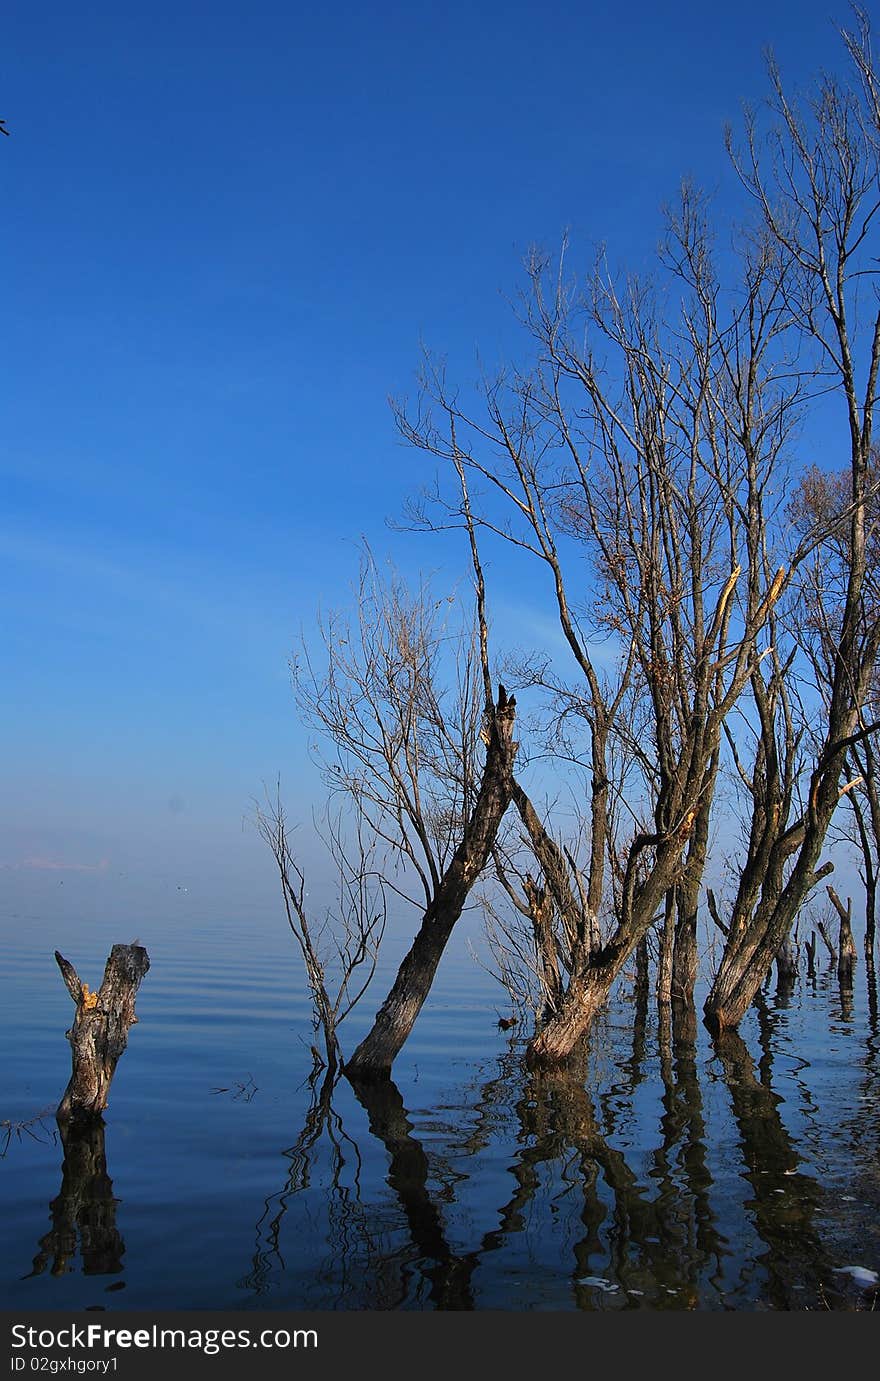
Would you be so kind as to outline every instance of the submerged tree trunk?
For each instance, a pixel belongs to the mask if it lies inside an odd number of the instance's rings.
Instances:
[[[816,957],[817,939],[816,932],[812,931],[810,940],[804,942],[804,946],[807,957],[807,975],[809,979],[814,980],[816,973],[816,967],[815,963]]]
[[[566,1061],[607,1000],[610,989],[633,951],[646,934],[667,891],[672,887],[684,841],[675,835],[658,841],[654,863],[645,881],[637,887],[631,901],[626,902],[626,919],[620,923],[613,939],[600,950],[590,955],[572,975],[560,1010],[532,1040],[527,1048],[527,1062],[532,1067],[551,1067]]]
[[[877,872],[874,852],[880,845],[880,798],[878,792],[876,762],[871,743],[869,738],[865,745],[863,766],[856,755],[855,761],[864,780],[864,788],[870,809],[867,820],[856,789],[851,793],[850,802],[862,855],[864,871],[863,878],[865,889],[865,929],[864,942],[866,954],[873,953],[876,931]]]
[[[548,889],[540,887],[528,874],[523,883],[529,907],[536,964],[542,997],[541,1020],[547,1019],[557,1009],[563,993],[563,986],[559,962],[558,948],[553,930],[554,905],[552,896]]]
[[[645,935],[636,947],[635,956],[636,970],[635,986],[637,997],[647,1002],[649,987],[649,960],[647,934]]]
[[[730,936],[704,1008],[704,1021],[713,1034],[738,1027],[763,983],[804,902],[819,881],[834,869],[831,861],[819,866],[820,855],[840,794],[839,784],[843,763],[857,711],[853,702],[858,700],[861,687],[857,685],[857,695],[849,697],[850,683],[867,677],[867,662],[862,664],[850,679],[841,671],[824,750],[818,755],[810,780],[806,808],[801,818],[776,837],[771,846],[773,860],[763,876],[760,900],[750,920]],[[794,853],[794,863],[783,885],[784,862]],[[880,638],[880,619],[875,630]]]
[[[55,1116],[60,1123],[99,1116],[106,1107],[111,1083],[118,1061],[126,1046],[129,1027],[136,1022],[135,1001],[137,990],[150,965],[146,949],[136,944],[115,944],[107,961],[101,988],[93,994],[79,978],[74,967],[55,950],[55,956],[66,986],[76,1006],[74,1021],[67,1035],[71,1045],[72,1075]]]
[[[841,982],[851,984],[857,953],[852,931],[852,900],[849,896],[845,907],[833,887],[829,885],[826,890],[838,914],[840,924],[837,966],[838,977]]]
[[[690,839],[684,873],[676,889],[677,918],[672,966],[672,998],[674,1002],[692,1002],[698,970],[697,926],[699,902],[708,851],[711,808],[714,797],[714,775],[713,790],[705,796],[696,815],[693,834]],[[718,753],[713,763],[713,772],[717,774]]]
[[[659,1006],[666,1006],[672,1001],[673,969],[673,959],[675,940],[675,889],[669,889],[664,902],[664,914],[660,932],[660,941],[657,974],[656,997]]]
[[[502,819],[510,803],[513,790],[513,764],[516,748],[513,738],[515,703],[502,692],[490,718],[486,759],[479,793],[462,839],[425,912],[421,926],[372,1027],[344,1067],[345,1074],[359,1080],[387,1077],[395,1058],[410,1033],[429,992],[442,955],[470,891],[489,858]]]
[[[680,909],[676,928],[672,972],[672,1002],[692,1002],[698,969],[697,926],[697,909],[696,898],[686,897],[684,906],[680,901]]]
[[[777,1000],[784,1001],[790,997],[796,982],[798,966],[797,959],[797,946],[789,934],[781,944],[776,956],[777,980]]]

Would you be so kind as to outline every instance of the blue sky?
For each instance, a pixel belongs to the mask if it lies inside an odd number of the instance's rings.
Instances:
[[[427,476],[423,459],[398,445],[386,398],[412,391],[420,340],[447,355],[453,377],[472,379],[477,347],[490,362],[517,349],[508,306],[528,244],[556,245],[568,227],[576,249],[605,239],[616,262],[646,266],[658,235],[660,206],[687,173],[724,199],[732,184],[722,149],[722,125],[764,92],[762,48],[773,44],[785,72],[801,82],[839,51],[833,28],[849,11],[826,3],[743,3],[719,13],[691,0],[673,5],[503,4],[195,4],[13,4],[4,11],[0,111],[12,134],[0,146],[5,334],[0,441],[3,793],[0,809],[0,880],[16,889],[36,870],[73,882],[89,869],[190,884],[215,900],[273,884],[259,842],[241,823],[253,796],[280,771],[292,810],[307,816],[317,789],[289,693],[287,655],[319,605],[345,601],[361,535],[409,571],[438,568],[449,585],[466,569],[450,547],[385,528]],[[495,614],[500,629],[544,617],[532,590],[509,584]]]

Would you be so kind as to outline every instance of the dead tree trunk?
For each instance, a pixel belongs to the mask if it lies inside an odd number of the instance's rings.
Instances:
[[[634,897],[629,882],[625,887],[625,918],[619,922],[616,932],[602,949],[586,957],[572,974],[564,1000],[558,1013],[530,1042],[526,1052],[528,1063],[532,1068],[557,1066],[567,1060],[581,1036],[586,1032],[607,1000],[611,987],[631,954],[647,932],[667,891],[672,887],[684,840],[674,836],[658,842],[654,861],[645,880],[636,888]],[[636,856],[631,849],[631,860]]]
[[[388,1077],[393,1061],[407,1038],[428,995],[441,957],[470,891],[489,858],[502,819],[512,799],[513,783],[515,701],[508,699],[502,688],[488,724],[486,759],[479,793],[462,839],[425,912],[421,926],[372,1027],[343,1069],[347,1076],[359,1080]]]
[[[854,752],[854,765],[863,778],[863,790],[868,802],[869,809],[867,816],[860,800],[860,790],[853,790],[848,796],[856,827],[855,831],[861,848],[864,868],[863,877],[865,889],[865,928],[864,945],[866,954],[873,954],[876,933],[877,871],[875,853],[880,847],[880,794],[878,790],[876,757],[870,738],[865,742],[863,755]],[[855,770],[849,777],[857,775]]]
[[[673,959],[675,940],[675,889],[670,889],[664,900],[664,915],[660,930],[660,936],[656,991],[658,1005],[665,1006],[672,1001],[673,971]]]
[[[829,897],[838,915],[840,924],[837,969],[838,978],[843,983],[852,983],[853,971],[857,953],[852,931],[852,900],[849,896],[845,907],[833,886],[829,885],[826,889]]]
[[[776,954],[777,981],[777,999],[783,1001],[790,997],[796,982],[798,967],[797,957],[798,953],[796,944],[790,934],[783,941]]]
[[[636,948],[635,955],[636,971],[635,985],[637,995],[646,1001],[649,990],[649,959],[647,934],[641,940]]]
[[[71,1044],[72,1075],[56,1114],[59,1123],[98,1117],[106,1107],[111,1083],[118,1061],[126,1046],[129,1027],[137,1021],[135,1014],[135,997],[139,985],[150,966],[146,949],[136,944],[114,944],[107,962],[101,987],[93,994],[79,978],[73,966],[55,950],[55,957],[66,986],[76,1006],[74,1021],[66,1035]]]
[[[807,975],[809,979],[814,980],[816,975],[816,970],[815,963],[816,957],[817,939],[816,932],[813,930],[810,941],[804,941],[804,946],[807,957]]]
[[[672,967],[672,998],[674,1002],[692,1002],[698,970],[697,926],[699,901],[708,851],[710,818],[714,789],[702,801],[696,815],[693,834],[689,842],[686,863],[682,877],[676,889],[677,918]],[[713,765],[716,774],[718,754]]]
[[[824,920],[817,920],[817,928],[820,936],[829,954],[830,960],[832,964],[836,964],[838,957],[837,951]]]
[[[547,1019],[558,1007],[564,991],[559,961],[558,946],[553,928],[554,900],[548,888],[540,887],[530,875],[526,875],[523,881],[531,921],[536,964],[542,997],[541,1019]]]

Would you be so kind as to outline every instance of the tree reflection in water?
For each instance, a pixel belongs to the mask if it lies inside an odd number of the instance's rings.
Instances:
[[[658,1133],[645,1153],[626,1145],[621,1108],[631,1107],[646,1076],[646,1007],[637,1003],[632,1058],[617,1068],[623,1079],[594,1101],[595,1072],[587,1045],[564,1072],[532,1072],[525,1069],[515,1042],[501,1059],[495,1077],[475,1087],[459,1127],[433,1126],[430,1141],[421,1140],[398,1087],[390,1079],[351,1086],[328,1080],[315,1088],[301,1134],[285,1154],[289,1164],[284,1187],[265,1202],[251,1271],[238,1283],[250,1292],[291,1303],[282,1241],[293,1251],[302,1217],[285,1221],[293,1204],[323,1236],[326,1251],[300,1306],[385,1309],[420,1308],[451,1310],[497,1307],[501,1280],[510,1284],[503,1307],[517,1308],[516,1281],[531,1271],[529,1301],[566,1309],[835,1308],[853,1300],[823,1237],[823,1189],[806,1169],[773,1087],[773,1052],[779,1040],[767,1008],[759,1009],[761,1055],[758,1066],[741,1036],[728,1033],[714,1042],[713,1068],[726,1089],[746,1193],[738,1206],[762,1246],[746,1260],[732,1230],[737,1218],[713,1181],[697,1054],[697,1021],[693,1007],[676,1004],[661,1015],[656,1033],[661,1087]],[[353,1091],[375,1144],[357,1147],[336,1107]],[[486,1198],[482,1158],[510,1149],[504,1174],[493,1179],[495,1198]],[[320,1191],[310,1189],[312,1169],[324,1157]],[[378,1148],[385,1175],[381,1190],[376,1185],[375,1160]],[[876,1037],[866,1064],[876,1078]]]
[[[369,1244],[365,1236],[367,1230],[359,1183],[361,1163],[358,1145],[347,1133],[331,1099],[340,1075],[332,1068],[321,1080],[317,1072],[309,1081],[310,1101],[302,1129],[296,1140],[283,1154],[288,1163],[286,1182],[282,1190],[266,1199],[263,1212],[256,1225],[256,1245],[251,1269],[238,1283],[240,1287],[261,1296],[272,1292],[287,1267],[281,1244],[282,1226],[291,1198],[310,1189],[313,1163],[325,1145],[330,1149],[330,1190],[325,1200],[327,1215],[327,1254],[315,1273],[316,1280],[327,1282],[341,1304],[349,1294],[349,1274],[358,1257],[358,1248]],[[346,1171],[351,1164],[351,1183],[346,1183]]]
[[[821,1185],[799,1168],[800,1157],[778,1111],[782,1099],[771,1085],[772,1065],[769,1042],[764,1041],[759,1075],[747,1046],[737,1032],[725,1032],[714,1041],[724,1075],[739,1136],[744,1175],[753,1193],[744,1203],[767,1250],[744,1268],[745,1272],[761,1271],[764,1279],[762,1298],[772,1309],[799,1309],[817,1304],[824,1290],[833,1291],[833,1265],[827,1257],[816,1222],[822,1202]]]
[[[119,1274],[123,1268],[124,1243],[116,1223],[117,1201],[107,1169],[105,1150],[105,1127],[102,1118],[92,1118],[77,1122],[59,1123],[59,1131],[63,1150],[62,1179],[59,1194],[49,1205],[52,1226],[47,1234],[41,1238],[29,1277],[42,1274],[49,1265],[51,1275],[62,1275],[73,1270],[73,1262],[79,1249],[84,1275]]]
[[[331,1077],[312,1081],[298,1134],[283,1153],[283,1172],[259,1213],[246,1273],[238,1277],[239,1302],[268,1307],[371,1309],[870,1309],[879,1303],[870,1274],[880,1262],[880,1024],[875,967],[867,957],[843,986],[833,966],[817,970],[792,1009],[771,992],[756,999],[748,1039],[729,1033],[711,1042],[693,1007],[675,1003],[659,1009],[637,985],[626,1005],[598,1024],[565,1072],[529,1072],[516,1034],[490,1067],[443,1102],[433,1096],[413,1110],[391,1080],[357,1085]],[[125,1248],[105,1156],[104,1123],[62,1127],[61,1187],[49,1206],[50,1228],[40,1239],[29,1277],[71,1274],[120,1276]],[[803,1025],[822,1011],[822,1043],[804,1044]]]

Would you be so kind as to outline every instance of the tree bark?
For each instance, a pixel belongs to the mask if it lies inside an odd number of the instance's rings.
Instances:
[[[698,970],[697,922],[700,895],[708,852],[709,831],[712,802],[714,798],[714,777],[717,772],[717,759],[713,764],[713,791],[706,794],[697,812],[693,834],[689,842],[686,863],[683,875],[676,889],[677,918],[672,969],[672,998],[674,1002],[692,1002]]]
[[[680,830],[654,840],[655,858],[643,882],[635,886],[631,896],[624,895],[618,927],[612,939],[601,949],[590,954],[572,974],[569,985],[558,1012],[532,1040],[527,1048],[527,1062],[532,1067],[548,1067],[563,1063],[569,1056],[578,1040],[588,1029],[607,998],[612,985],[630,956],[646,935],[666,894],[673,890],[680,872],[681,856],[687,839]],[[658,984],[658,992],[662,991],[662,974]]]
[[[55,958],[76,1009],[73,1023],[66,1035],[71,1044],[72,1075],[55,1116],[60,1123],[98,1117],[106,1107],[111,1083],[118,1061],[126,1046],[129,1027],[136,1022],[135,997],[140,983],[150,966],[146,950],[138,944],[116,944],[107,961],[101,988],[92,994],[81,981],[72,965],[55,950]]]
[[[536,963],[542,996],[541,1019],[545,1020],[557,1009],[563,993],[562,978],[560,972],[558,948],[553,929],[554,900],[548,889],[540,887],[528,874],[524,879],[524,889],[528,902],[531,920]]]
[[[815,931],[812,931],[810,940],[804,942],[804,946],[807,957],[807,975],[809,979],[814,980],[816,973],[815,961],[816,959],[817,937]]]
[[[649,960],[647,935],[645,935],[636,947],[635,956],[636,971],[635,985],[637,996],[647,1001],[649,986]]]
[[[512,799],[513,781],[515,703],[502,692],[490,718],[486,759],[479,793],[462,839],[423,916],[422,924],[369,1033],[344,1065],[344,1072],[353,1079],[386,1078],[396,1057],[410,1033],[429,992],[441,958],[470,891],[487,862],[502,819]]]
[[[676,930],[673,958],[672,989],[673,1002],[692,1002],[698,969],[697,924],[697,911],[695,902],[688,899],[679,914]]]
[[[787,935],[780,946],[776,956],[777,980],[777,1000],[784,1003],[791,995],[796,982],[797,974],[797,948],[791,936]]]
[[[838,979],[845,984],[851,984],[857,953],[852,931],[852,899],[848,898],[845,907],[833,887],[829,885],[826,890],[838,914],[840,924],[837,969]]]
[[[666,1006],[672,1001],[673,975],[673,959],[675,943],[675,889],[670,889],[664,900],[664,916],[660,931],[660,945],[658,963],[656,995],[659,1006]]]
[[[855,824],[854,834],[861,849],[864,869],[863,877],[865,888],[865,931],[864,938],[865,954],[873,953],[876,935],[877,866],[880,847],[880,790],[878,786],[878,764],[871,737],[868,736],[858,750],[853,750],[852,763],[847,763],[846,770],[848,777],[860,776],[862,780],[860,789],[853,790],[848,797]],[[867,812],[864,807],[862,797],[867,804]]]
[[[565,1062],[606,1001],[612,985],[635,948],[646,934],[665,894],[673,884],[683,846],[683,840],[674,836],[658,841],[655,861],[645,882],[636,888],[631,904],[626,903],[626,920],[621,922],[613,939],[602,949],[590,955],[587,961],[573,974],[559,1011],[531,1041],[526,1053],[530,1067],[551,1067]]]
[[[802,841],[788,880],[781,886],[783,858],[792,852],[785,841],[792,831],[777,839],[772,849],[776,856],[765,874],[761,896],[751,921],[741,927],[734,938],[733,929],[704,1007],[704,1022],[713,1035],[738,1027],[767,976],[781,946],[788,935],[796,913],[817,882],[830,871],[830,863],[817,868],[818,859],[836,803],[839,772],[821,775],[821,768],[816,769],[810,791],[810,806],[801,828]]]

